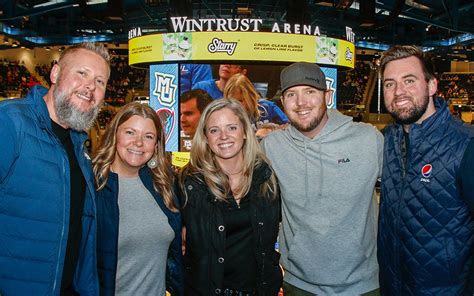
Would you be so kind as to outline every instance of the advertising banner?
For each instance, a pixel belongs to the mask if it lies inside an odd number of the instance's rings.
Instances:
[[[178,151],[179,141],[179,126],[178,121],[179,117],[178,104],[179,90],[178,92],[179,70],[178,64],[163,64],[161,65],[154,65],[150,66],[150,106],[155,110],[162,121],[164,127],[166,142],[166,151]]]
[[[342,39],[310,35],[263,32],[182,32],[139,36],[129,40],[129,64],[134,65],[152,63],[187,61],[209,61],[213,60],[226,61],[244,61],[295,62],[300,61],[353,68],[355,61],[354,57],[355,47],[353,43]]]
[[[327,105],[328,108],[336,109],[337,98],[336,94],[337,78],[337,68],[321,67],[321,69],[325,75],[326,79],[327,89],[332,91],[331,98],[331,100]]]

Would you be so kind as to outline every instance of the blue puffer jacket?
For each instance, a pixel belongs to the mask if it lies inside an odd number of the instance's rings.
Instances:
[[[97,214],[98,226],[97,239],[98,267],[101,295],[115,295],[115,283],[117,268],[117,259],[119,224],[118,192],[119,186],[117,174],[110,172],[107,182],[105,187],[97,193]],[[168,221],[175,234],[175,238],[172,242],[168,254],[166,277],[166,288],[173,296],[178,295],[183,295],[183,283],[181,237],[181,214],[172,212],[166,207],[162,198],[159,193],[154,190],[152,177],[150,171],[147,167],[143,167],[139,172],[140,179],[148,190],[151,192],[154,198],[164,213],[168,217]]]
[[[62,145],[53,132],[47,108],[43,98],[47,91],[44,87],[37,86],[32,89],[25,99],[0,101],[0,295],[59,295],[69,227],[70,189],[69,163],[67,154]],[[95,240],[96,228],[94,196],[95,192],[90,159],[87,155],[83,144],[87,136],[84,132],[71,131],[71,138],[74,145],[75,153],[87,184],[82,221],[83,232],[76,272],[74,276],[74,288],[82,295],[98,295],[99,291],[96,264]]]
[[[385,136],[384,163],[383,171],[378,244],[378,255],[380,270],[380,283],[383,295],[473,295],[467,288],[467,284],[474,257],[474,221],[457,185],[459,167],[473,130],[451,116],[444,101],[436,98],[435,103],[437,111],[420,125],[412,123],[410,133],[406,168],[403,162],[400,149],[403,132],[401,125],[395,124],[387,129]]]

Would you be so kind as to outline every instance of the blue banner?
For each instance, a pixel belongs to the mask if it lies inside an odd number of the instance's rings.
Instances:
[[[179,137],[178,118],[179,120],[178,105],[179,91],[178,87],[179,79],[179,64],[161,64],[159,65],[150,65],[150,106],[155,110],[162,121],[164,127],[166,140],[166,151],[178,151]]]
[[[332,91],[331,97],[331,101],[327,104],[327,107],[330,108],[335,109],[336,107],[337,99],[336,95],[337,77],[337,68],[321,67],[321,69],[325,75],[326,79],[327,89]]]

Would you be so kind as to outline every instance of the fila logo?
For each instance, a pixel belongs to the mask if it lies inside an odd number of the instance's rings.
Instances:
[[[433,168],[431,164],[426,164],[422,167],[421,171],[422,177],[420,180],[421,182],[430,183],[430,179],[432,172]]]
[[[338,159],[338,164],[345,163],[349,163],[350,161],[350,159],[348,158],[344,158],[342,159]]]

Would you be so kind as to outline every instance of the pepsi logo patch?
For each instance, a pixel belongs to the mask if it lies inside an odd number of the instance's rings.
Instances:
[[[425,178],[430,178],[432,173],[432,166],[431,164],[427,164],[423,166],[421,170],[422,176]]]

